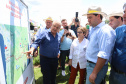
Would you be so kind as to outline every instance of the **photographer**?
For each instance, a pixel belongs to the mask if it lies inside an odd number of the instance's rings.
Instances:
[[[61,38],[60,51],[61,64],[62,68],[62,76],[65,76],[65,63],[66,55],[68,57],[69,56],[70,48],[71,45],[73,40],[77,37],[76,36],[73,30],[69,29],[67,25],[67,20],[65,19],[64,18],[61,22],[64,29],[59,32],[60,36],[63,36]],[[69,71],[71,71],[70,68],[69,66]]]
[[[77,28],[80,27],[81,27],[80,22],[78,18],[78,13],[76,11],[76,18],[73,18],[72,23],[69,24],[69,29],[70,27],[72,31],[73,30],[77,37]]]

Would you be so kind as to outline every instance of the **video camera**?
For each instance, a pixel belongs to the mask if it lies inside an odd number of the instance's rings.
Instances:
[[[78,16],[78,12],[76,12],[76,13],[75,17],[76,15],[75,22],[79,22]]]

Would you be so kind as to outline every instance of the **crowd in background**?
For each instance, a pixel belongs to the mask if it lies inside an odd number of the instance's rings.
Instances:
[[[61,22],[56,21],[49,17],[44,20],[46,24],[46,26],[38,30],[35,36],[35,40],[31,46],[31,49],[26,53],[28,58],[29,58],[29,54],[33,54],[35,56],[39,55],[38,54],[37,48],[39,45],[40,49],[40,59],[41,71],[43,75],[43,84],[55,84],[56,78],[57,68],[59,68],[58,63],[61,68],[62,76],[65,76],[65,64],[66,56],[68,57],[69,61],[69,71],[70,73],[69,84],[74,84],[76,76],[78,71],[80,72],[79,84],[84,84],[84,80],[86,80],[86,84],[105,84],[105,77],[108,70],[108,62],[110,62],[111,66],[111,70],[109,79],[109,83],[112,84],[126,84],[126,4],[124,4],[123,9],[125,11],[119,12],[112,12],[112,13],[108,15],[102,11],[100,7],[94,6],[89,7],[87,13],[83,14],[83,16],[87,16],[88,22],[83,28],[80,24],[81,23],[77,17],[73,18],[72,23],[68,24],[66,19],[62,19]],[[107,24],[103,21],[101,20],[105,17],[109,19],[109,24]],[[60,29],[62,25],[63,29]]]

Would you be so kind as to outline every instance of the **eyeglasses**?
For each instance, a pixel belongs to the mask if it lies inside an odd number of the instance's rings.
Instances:
[[[76,32],[80,34],[84,32]]]

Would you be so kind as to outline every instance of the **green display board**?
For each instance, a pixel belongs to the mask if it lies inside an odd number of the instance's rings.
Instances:
[[[27,59],[26,54],[25,56],[24,52],[28,51],[29,47],[29,38],[30,40],[29,33],[29,27],[28,12],[28,8],[22,1],[18,0],[0,0],[0,6],[1,4],[0,10],[2,13],[0,16],[0,42],[0,61],[1,59],[0,68],[0,73],[3,73],[1,74],[0,75],[0,84],[28,84],[32,83],[33,79],[34,79],[33,68],[32,64],[31,59]]]

